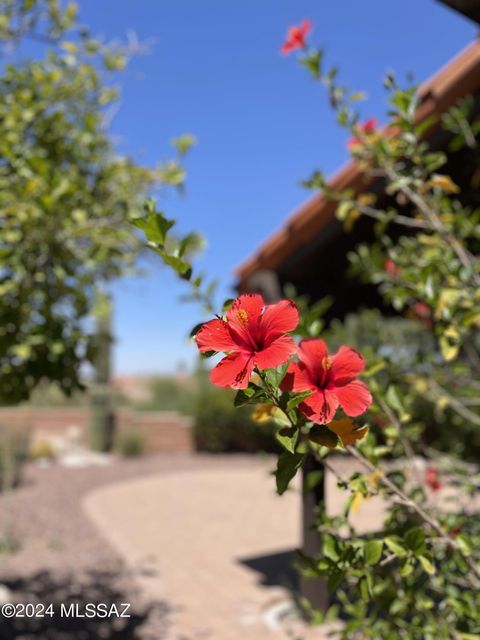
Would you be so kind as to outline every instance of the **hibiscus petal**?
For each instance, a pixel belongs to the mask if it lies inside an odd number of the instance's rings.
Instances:
[[[201,352],[216,351],[235,351],[239,349],[239,345],[233,339],[226,322],[217,318],[208,322],[204,323],[196,335],[195,339],[198,347]]]
[[[226,314],[228,322],[240,322],[242,325],[248,322],[256,322],[260,316],[265,305],[263,298],[260,294],[243,294],[237,297]]]
[[[274,340],[269,346],[255,354],[255,363],[259,369],[274,368],[284,363],[297,352],[297,346],[293,339],[288,335],[282,335]]]
[[[310,370],[312,378],[319,380],[323,379],[327,370],[326,366],[328,363],[328,350],[324,341],[320,339],[307,339],[300,342],[298,351],[298,355],[301,361],[304,362],[308,369]]]
[[[262,313],[265,304],[261,295],[257,294],[242,294],[234,301],[231,307],[226,313],[227,321],[232,330],[250,346],[253,339],[258,335],[258,321]]]
[[[334,392],[336,395],[341,406],[347,415],[353,417],[363,414],[368,408],[372,402],[372,396],[367,386],[362,381],[352,381],[349,384],[335,388]]]
[[[365,362],[361,355],[355,350],[346,346],[342,346],[336,354],[331,357],[332,381],[337,386],[342,386],[349,383],[365,369]]]
[[[308,419],[318,424],[328,424],[333,420],[339,403],[334,391],[327,390],[323,391],[318,391],[305,399],[299,406],[300,409]]]
[[[311,379],[307,368],[305,364],[301,362],[292,362],[289,366],[286,374],[280,386],[283,391],[301,392],[315,389],[316,387]]]
[[[276,335],[295,330],[299,322],[299,312],[296,304],[289,300],[283,300],[275,304],[267,305],[263,314],[260,320],[260,324],[261,330],[266,340],[273,339]]]
[[[210,374],[210,378],[213,384],[222,387],[230,387],[234,389],[242,389],[247,387],[249,382],[254,365],[253,358],[248,354],[238,352],[230,354],[221,360],[212,370]]]

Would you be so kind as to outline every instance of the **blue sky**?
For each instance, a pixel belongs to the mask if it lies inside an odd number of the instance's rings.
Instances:
[[[352,88],[365,90],[369,97],[363,108],[364,115],[383,119],[386,98],[381,79],[392,68],[400,78],[412,71],[417,81],[427,78],[475,37],[475,25],[433,0],[339,0],[332,2],[314,0],[81,0],[81,18],[97,33],[109,38],[120,37],[133,28],[141,40],[155,39],[152,54],[135,58],[124,77],[122,103],[111,125],[121,151],[152,167],[169,155],[169,139],[186,131],[194,133],[200,141],[187,161],[188,179],[185,196],[170,194],[159,203],[169,216],[177,219],[181,230],[198,230],[208,238],[208,247],[197,266],[222,281],[221,293],[227,297],[234,280],[233,271],[308,195],[298,184],[317,167],[329,174],[346,160],[345,132],[336,126],[321,89],[291,58],[278,55],[287,27],[309,17],[314,23],[312,42],[324,45],[329,63],[339,65],[342,79]],[[186,339],[191,327],[202,319],[199,308],[179,302],[178,297],[186,289],[166,271],[152,266],[148,278],[124,280],[114,286],[116,343],[115,364],[116,373],[173,372],[181,361],[192,364],[196,350]]]

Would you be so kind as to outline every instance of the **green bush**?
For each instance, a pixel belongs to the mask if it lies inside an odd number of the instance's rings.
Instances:
[[[179,380],[173,377],[164,376],[153,378],[149,385],[151,398],[147,401],[135,404],[135,408],[140,410],[159,411],[174,411],[186,415],[193,415],[195,408],[196,391],[194,379]]]
[[[196,449],[212,453],[235,452],[246,452],[251,453],[260,451],[271,452],[278,452],[281,448],[275,438],[275,427],[272,422],[258,423],[251,419],[251,408],[247,406],[239,408],[234,408],[233,403],[234,391],[210,388],[199,394],[196,404],[194,418],[194,437]]]
[[[397,316],[384,317],[380,311],[369,309],[348,315],[342,322],[334,320],[323,336],[334,350],[342,344],[347,344],[359,350],[365,357],[367,364],[381,359],[386,365],[375,375],[385,386],[394,385],[402,394],[411,393],[412,380],[416,380],[415,395],[409,407],[410,418],[409,423],[404,429],[422,434],[422,443],[437,450],[449,453],[474,462],[478,461],[480,454],[480,431],[477,425],[458,414],[441,395],[431,392],[436,380],[445,388],[451,391],[461,384],[461,374],[465,357],[462,353],[455,363],[459,380],[455,381],[455,373],[445,364],[438,366],[442,359],[429,328],[416,319]],[[479,403],[475,396],[468,398],[466,389],[464,401],[474,406]]]
[[[139,457],[145,453],[146,447],[145,437],[139,431],[131,429],[120,434],[117,443],[117,448],[121,455],[125,457]]]

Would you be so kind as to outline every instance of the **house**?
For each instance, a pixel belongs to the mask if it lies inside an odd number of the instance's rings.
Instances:
[[[280,297],[283,286],[287,283],[292,283],[300,294],[308,294],[313,301],[333,293],[334,302],[326,317],[327,321],[333,317],[340,318],[361,307],[382,307],[382,299],[374,285],[365,285],[346,273],[349,265],[348,254],[359,244],[374,240],[374,221],[363,216],[357,221],[351,233],[347,232],[342,223],[335,218],[336,204],[321,193],[312,197],[299,207],[285,222],[282,227],[269,238],[237,270],[239,291],[259,291],[268,302]],[[419,123],[433,117],[435,122],[428,130],[427,137],[432,148],[446,150],[448,162],[445,170],[461,188],[461,198],[464,204],[480,207],[480,176],[473,175],[480,165],[480,150],[468,148],[455,152],[449,150],[450,135],[440,128],[442,115],[468,94],[474,97],[471,113],[471,118],[480,114],[480,40],[476,40],[421,86],[419,92],[420,105],[417,117]],[[365,177],[358,163],[352,160],[338,171],[328,183],[333,190],[351,189],[357,194],[366,191],[375,193],[379,206],[388,206],[389,197],[385,192],[382,180]],[[474,12],[480,3],[453,1],[447,4],[463,4],[465,11],[469,8]],[[406,230],[390,225],[389,232],[393,236]],[[405,203],[403,212],[407,214],[409,205]]]

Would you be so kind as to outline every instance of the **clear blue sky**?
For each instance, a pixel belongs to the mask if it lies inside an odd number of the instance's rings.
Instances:
[[[169,216],[177,218],[182,230],[199,229],[208,239],[208,248],[200,261],[200,268],[221,279],[225,298],[234,280],[232,270],[308,196],[298,183],[318,167],[330,174],[346,159],[344,131],[336,126],[321,89],[291,58],[278,55],[287,27],[309,17],[314,23],[313,41],[325,46],[329,63],[340,65],[342,79],[353,88],[365,90],[369,96],[363,114],[384,119],[385,93],[381,82],[386,70],[394,69],[400,78],[411,71],[419,82],[429,76],[475,37],[475,25],[433,0],[338,0],[334,2],[306,0],[80,0],[82,19],[97,33],[113,38],[133,29],[141,39],[156,39],[152,54],[134,59],[125,78],[122,103],[112,125],[121,151],[152,167],[168,155],[168,140],[186,131],[196,134],[200,142],[189,158],[187,191],[184,197],[169,195],[161,204]],[[117,339],[115,363],[116,373],[145,373],[174,371],[179,361],[193,363],[195,349],[186,338],[191,327],[203,318],[196,307],[178,302],[182,287],[168,272],[157,269],[148,278],[123,281],[115,286],[115,328]]]

